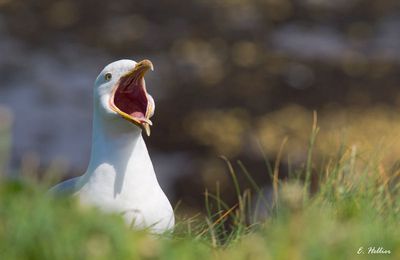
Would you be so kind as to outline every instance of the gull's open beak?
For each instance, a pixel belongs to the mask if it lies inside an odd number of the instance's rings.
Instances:
[[[144,60],[136,64],[136,65],[133,69],[122,75],[116,84],[112,92],[110,100],[110,108],[127,120],[137,125],[143,129],[149,137],[150,134],[150,127],[152,124],[150,117],[154,110],[153,104],[149,101],[145,83],[144,76],[149,70],[153,70],[153,65],[151,61],[148,60]]]

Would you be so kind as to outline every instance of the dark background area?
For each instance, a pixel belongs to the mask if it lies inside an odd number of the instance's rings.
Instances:
[[[300,165],[305,156],[308,135],[311,128],[312,110],[318,110],[325,132],[337,130],[350,122],[350,135],[361,140],[383,135],[383,131],[373,130],[377,125],[384,129],[397,129],[397,108],[400,104],[400,2],[393,0],[378,1],[372,0],[264,0],[118,1],[34,1],[0,0],[0,112],[12,116],[13,146],[11,168],[23,167],[44,169],[56,165],[63,170],[66,177],[83,173],[89,159],[91,127],[92,88],[95,77],[105,65],[117,59],[128,58],[138,61],[146,57],[154,62],[155,70],[147,76],[147,87],[157,103],[151,137],[146,139],[160,182],[174,203],[182,199],[183,207],[202,208],[204,188],[214,189],[216,181],[220,183],[222,192],[227,199],[234,194],[225,163],[219,156],[224,155],[234,162],[241,160],[261,186],[268,184],[268,172],[265,160],[273,162],[283,137],[289,136],[285,157],[290,155],[291,163]]]

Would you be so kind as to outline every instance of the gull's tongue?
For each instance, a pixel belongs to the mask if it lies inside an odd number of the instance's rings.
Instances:
[[[153,125],[151,120],[145,117],[143,113],[139,112],[134,112],[130,114],[130,115],[138,120],[142,123],[146,123],[152,126]]]

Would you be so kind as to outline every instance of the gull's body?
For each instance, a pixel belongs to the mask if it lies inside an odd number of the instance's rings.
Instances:
[[[128,223],[140,228],[149,228],[154,232],[160,233],[172,228],[174,224],[174,215],[170,203],[158,183],[148,151],[141,133],[141,128],[114,114],[109,108],[108,101],[112,92],[108,87],[103,88],[98,86],[101,82],[101,78],[105,72],[112,71],[118,80],[130,68],[135,67],[136,63],[128,60],[122,60],[108,65],[99,76],[95,84],[95,93],[92,146],[90,163],[85,174],[79,177],[68,180],[55,186],[51,191],[58,192],[66,192],[75,194],[83,204],[93,205],[107,212],[114,212],[122,214]],[[149,95],[150,102],[154,108],[154,103]],[[116,82],[108,84],[114,86]]]

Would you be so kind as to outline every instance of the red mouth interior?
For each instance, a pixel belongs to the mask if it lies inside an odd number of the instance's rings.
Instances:
[[[118,109],[136,119],[140,121],[145,120],[145,116],[147,108],[148,102],[145,87],[144,77],[138,78],[130,75],[130,76],[122,76],[117,84],[117,88],[114,95],[114,104]]]

